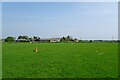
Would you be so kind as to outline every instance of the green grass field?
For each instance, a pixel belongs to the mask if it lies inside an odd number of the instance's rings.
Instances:
[[[0,41],[0,79],[2,79],[2,41]]]
[[[118,77],[118,44],[116,43],[30,43],[3,43],[3,47],[2,48],[3,52],[2,57],[3,61],[2,68],[3,66],[3,70],[2,74],[3,78],[114,78]],[[33,49],[37,46],[39,50],[39,53],[37,53],[33,52]]]

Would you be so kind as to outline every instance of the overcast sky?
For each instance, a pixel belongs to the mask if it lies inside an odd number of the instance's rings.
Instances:
[[[92,2],[70,2],[62,2],[46,2],[48,3],[42,2],[37,3],[35,2],[28,3],[24,2],[18,3],[13,2],[9,3],[4,2],[3,4],[2,2],[2,11],[3,15],[2,19],[3,33],[3,38],[7,37],[8,36],[14,36],[16,37],[20,35],[27,35],[31,37],[35,35],[36,36],[38,36],[42,38],[46,38],[55,37],[59,38],[60,37],[69,35],[73,37],[73,38],[86,39],[112,39],[112,35],[114,39],[117,38],[118,32],[118,3],[116,2]]]

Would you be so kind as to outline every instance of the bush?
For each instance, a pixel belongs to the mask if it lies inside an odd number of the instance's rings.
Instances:
[[[14,38],[10,36],[6,38],[5,41],[6,42],[14,42]]]

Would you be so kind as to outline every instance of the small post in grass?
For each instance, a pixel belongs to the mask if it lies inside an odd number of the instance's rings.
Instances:
[[[38,48],[36,47],[34,50],[34,52],[38,53],[36,52],[38,52]]]

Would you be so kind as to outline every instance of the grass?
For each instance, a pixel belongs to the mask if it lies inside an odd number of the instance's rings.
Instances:
[[[118,44],[116,43],[30,43],[3,43],[3,57],[2,55],[3,61],[3,70],[2,74],[3,78],[114,78],[118,77]],[[39,51],[38,53],[34,53],[33,50],[36,46],[38,47]]]
[[[0,79],[2,79],[2,41],[0,41]]]

